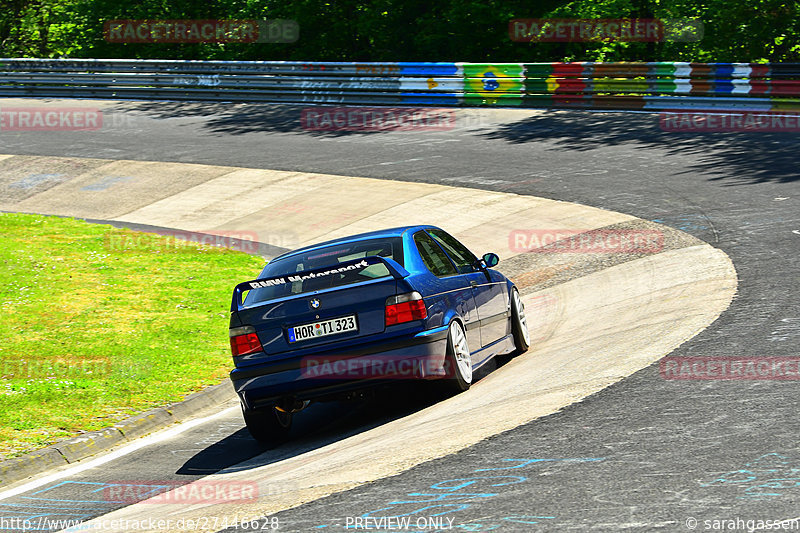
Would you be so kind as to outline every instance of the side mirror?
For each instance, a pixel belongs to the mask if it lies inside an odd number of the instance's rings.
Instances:
[[[496,266],[499,262],[499,256],[493,253],[488,253],[482,256],[482,260],[485,266],[489,268]]]

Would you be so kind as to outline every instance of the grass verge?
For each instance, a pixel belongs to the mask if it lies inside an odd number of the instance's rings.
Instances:
[[[231,366],[227,333],[231,290],[237,282],[256,277],[264,261],[240,252],[64,218],[17,214],[0,214],[0,461],[84,432],[103,428],[138,412],[179,400],[185,396],[224,379]]]

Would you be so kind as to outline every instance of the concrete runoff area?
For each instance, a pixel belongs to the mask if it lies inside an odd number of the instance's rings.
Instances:
[[[81,171],[82,159],[59,158],[59,163],[78,170],[67,173],[41,191],[34,191],[21,200],[14,196],[15,185],[24,181],[26,164],[39,174],[49,157],[16,156],[0,161],[0,176],[7,175],[6,168],[14,168],[14,182],[0,182],[0,210],[71,216],[165,227],[188,231],[251,234],[261,242],[289,249],[365,231],[410,224],[430,224],[442,226],[478,254],[493,251],[505,260],[520,252],[511,250],[509,235],[513,229],[528,227],[589,230],[633,220],[629,215],[542,198],[440,185],[307,173],[170,163],[92,160],[89,170]]]
[[[649,254],[558,254],[561,265],[548,264],[556,254],[526,254],[514,249],[509,234],[516,228],[551,228],[586,231],[622,225],[664,227],[615,212],[541,198],[444,186],[293,172],[172,164],[160,171],[158,163],[107,161],[114,174],[132,179],[111,181],[94,161],[92,167],[22,199],[0,192],[0,210],[66,215],[63,197],[71,197],[79,216],[169,227],[191,231],[242,231],[267,236],[260,241],[290,248],[344,235],[410,223],[431,223],[443,226],[479,254],[491,250],[501,255],[501,269],[517,280],[546,266],[555,270],[558,283],[529,276],[523,290],[526,307],[532,310],[530,328],[536,343],[524,356],[516,358],[474,385],[472,390],[390,423],[278,463],[247,469],[246,463],[203,479],[247,479],[269,484],[268,496],[248,505],[185,505],[141,503],[110,513],[103,518],[230,516],[255,518],[407,470],[414,465],[461,450],[488,437],[562,409],[655,362],[709,325],[728,307],[736,290],[736,273],[730,260],[720,251],[691,237]],[[0,158],[0,172],[17,158]],[[48,158],[27,158],[40,169]],[[275,493],[276,483],[285,483],[287,491]]]

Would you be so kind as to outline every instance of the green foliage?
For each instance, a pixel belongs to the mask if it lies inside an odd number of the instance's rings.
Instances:
[[[543,0],[535,3],[528,0],[323,0],[145,0],[124,3],[116,0],[0,0],[0,56],[57,57],[338,61],[467,61],[521,62],[572,60],[632,61],[637,60],[688,61],[798,61],[800,57],[800,13],[795,2],[784,0]],[[123,44],[105,42],[103,35],[103,22],[118,19],[258,19],[293,18],[300,26],[300,40],[290,44],[271,43]],[[698,42],[635,43],[631,42],[553,43],[513,43],[508,34],[508,21],[513,18],[637,18],[691,18],[701,21],[704,27],[704,37]]]

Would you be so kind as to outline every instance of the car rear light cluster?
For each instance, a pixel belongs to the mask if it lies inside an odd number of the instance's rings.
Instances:
[[[385,312],[385,325],[388,326],[426,318],[427,316],[427,309],[422,297],[418,292],[415,291],[387,298]]]
[[[263,351],[263,348],[253,326],[244,326],[229,329],[229,331],[232,354],[235,357]]]

